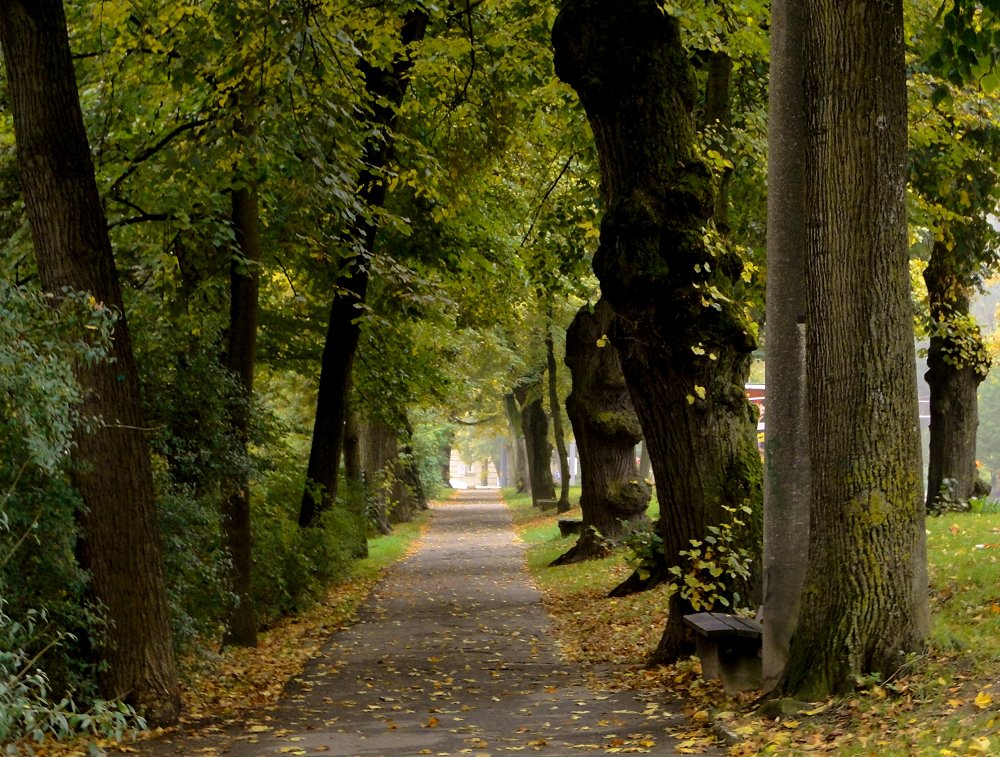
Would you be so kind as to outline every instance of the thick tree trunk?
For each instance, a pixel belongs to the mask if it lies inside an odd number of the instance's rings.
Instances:
[[[515,388],[515,394],[519,403],[526,451],[526,462],[532,500],[536,506],[540,500],[555,500],[555,489],[551,469],[552,448],[548,438],[548,420],[543,406],[541,379],[536,377],[528,380]]]
[[[401,426],[403,430],[402,438],[397,437],[397,445],[399,452],[394,463],[395,476],[399,485],[398,496],[401,501],[405,500],[403,507],[406,514],[405,521],[411,520],[415,511],[428,509],[428,503],[419,474],[412,441],[413,435],[413,429],[408,417],[403,413],[401,419]],[[403,522],[401,519],[395,522]]]
[[[361,452],[359,412],[355,400],[349,400],[344,425],[343,452],[346,490],[343,497],[344,504],[353,521],[352,525],[353,533],[343,535],[350,540],[351,555],[358,559],[367,557],[369,553],[367,540],[368,526],[365,511],[365,499],[366,495]]]
[[[382,421],[362,422],[360,435],[362,454],[362,462],[365,474],[367,495],[367,511],[374,526],[379,533],[388,534],[392,532],[391,510],[392,506],[392,475],[391,464],[396,455],[396,436]]]
[[[804,64],[807,130],[807,370],[812,501],[809,552],[798,625],[792,637],[786,669],[776,691],[810,701],[853,689],[858,676],[876,672],[892,674],[908,652],[921,648],[929,625],[924,522],[909,281],[905,198],[906,176],[906,103],[902,0],[874,3],[863,0],[815,0],[809,4]]]
[[[657,527],[665,551],[647,581],[634,576],[624,588],[642,588],[663,579],[693,539],[704,539],[710,527],[733,521],[727,509],[750,505],[755,514],[743,536],[745,546],[758,555],[761,464],[756,444],[755,416],[744,391],[755,341],[750,323],[740,304],[742,262],[734,252],[704,241],[714,205],[710,173],[694,154],[692,114],[697,87],[675,17],[665,14],[654,0],[627,0],[614,4],[592,0],[566,0],[552,29],[557,74],[576,89],[588,116],[597,144],[606,210],[594,266],[605,296],[618,316],[612,339],[621,357],[623,370],[650,454],[662,516]],[[681,620],[688,606],[677,591],[672,595],[669,621],[652,661],[671,662],[693,648]],[[750,589],[742,585],[740,605],[745,603]]]
[[[249,185],[244,188],[234,189],[232,195],[232,221],[236,238],[237,252],[231,264],[230,318],[226,359],[227,368],[237,377],[241,391],[230,412],[230,423],[233,434],[244,454],[248,455],[255,366],[259,304],[259,262],[261,258],[258,191],[255,185]],[[222,534],[224,543],[232,561],[231,590],[237,601],[226,619],[225,643],[243,646],[257,646],[257,625],[251,590],[252,572],[252,548],[249,474],[244,470],[228,482],[229,492],[223,503]]]
[[[615,348],[609,344],[599,347],[599,341],[612,330],[613,312],[607,301],[599,300],[592,310],[587,305],[579,310],[567,332],[565,361],[572,374],[573,388],[565,403],[579,450],[582,485],[580,504],[582,512],[582,530],[576,545],[551,564],[566,564],[602,556],[607,542],[615,542],[630,528],[646,521],[645,512],[650,499],[650,488],[638,474],[634,451],[642,433],[634,411]]]
[[[359,320],[366,297],[372,257],[378,226],[374,213],[385,204],[386,193],[383,172],[392,160],[394,152],[394,129],[398,109],[407,88],[413,61],[406,52],[399,55],[388,70],[363,63],[367,93],[372,103],[373,120],[372,133],[365,145],[365,169],[359,179],[359,192],[370,213],[358,222],[347,236],[348,243],[354,248],[334,286],[335,295],[332,303],[322,358],[315,419],[305,487],[298,520],[301,527],[311,526],[321,512],[330,507],[335,499],[348,388],[361,328]],[[428,19],[424,10],[412,10],[407,16],[401,30],[401,41],[406,48],[424,37]]]
[[[527,469],[527,455],[525,438],[523,432],[523,421],[514,392],[504,394],[504,406],[511,437],[511,474],[518,492],[524,492],[531,493],[530,480]]]
[[[805,119],[802,83],[805,6],[798,0],[774,0],[771,7],[771,53],[769,113],[766,339],[767,375],[766,465],[764,483],[764,592],[762,668],[764,690],[773,689],[785,667],[789,644],[798,619],[802,583],[808,559],[810,496],[808,415],[806,406],[805,329],[806,295],[805,222]]]
[[[91,590],[96,604],[106,610],[107,635],[98,651],[106,664],[101,673],[101,692],[110,699],[120,697],[139,708],[154,726],[176,722],[180,706],[163,574],[150,459],[143,431],[137,372],[117,274],[95,178],[76,87],[63,8],[61,0],[38,0],[28,3],[12,0],[0,3],[0,31],[25,204],[33,236],[41,281],[46,290],[55,294],[65,287],[87,291],[120,314],[112,345],[113,360],[80,369],[79,378],[85,390],[84,415],[101,417],[105,424],[97,431],[76,436],[74,483],[87,506],[80,516],[82,533],[81,560],[91,576]]]
[[[570,510],[571,506],[569,498],[570,474],[568,456],[562,424],[561,413],[561,405],[558,394],[557,367],[552,336],[550,331],[545,340],[546,347],[549,401],[552,417],[553,430],[560,467],[560,494],[557,504],[557,512],[564,513]],[[551,329],[551,317],[549,326]]]
[[[985,351],[977,328],[957,330],[940,329],[932,332],[928,352],[926,378],[930,389],[930,433],[926,505],[928,512],[939,512],[950,506],[965,506],[974,495],[978,476],[976,469],[976,435],[978,427],[978,387],[987,374],[989,365],[980,357]],[[951,324],[969,317],[970,287],[963,284],[955,273],[945,242],[936,242],[923,277],[927,286],[931,321],[935,324]]]

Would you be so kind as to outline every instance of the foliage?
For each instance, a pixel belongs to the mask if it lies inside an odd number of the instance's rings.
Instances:
[[[938,496],[928,508],[928,515],[941,515],[951,512],[963,512],[970,509],[971,503],[957,498],[954,493],[955,483],[953,479],[948,478],[944,478],[941,482],[940,490]]]
[[[663,547],[663,540],[651,524],[645,524],[632,530],[626,537],[623,543],[626,550],[626,562],[637,572],[640,579],[644,580],[648,579],[653,570],[662,563],[665,558]]]
[[[130,706],[122,702],[93,701],[87,709],[81,710],[72,698],[60,697],[51,690],[48,677],[40,666],[43,656],[49,651],[57,648],[66,636],[49,637],[49,620],[45,611],[21,610],[22,621],[15,621],[4,612],[6,601],[0,597],[0,744],[6,744],[5,754],[33,753],[31,742],[39,744],[49,737],[59,741],[77,738],[81,735],[121,740],[127,730],[145,728],[145,723]],[[25,650],[37,646],[40,640],[44,642],[41,651],[33,655]],[[92,745],[90,754],[104,754]]]
[[[736,508],[723,507],[733,518],[717,526],[709,526],[707,535],[701,540],[690,540],[691,548],[679,552],[685,563],[680,566],[671,566],[668,570],[674,577],[670,588],[681,593],[695,611],[713,611],[718,604],[730,610],[743,609],[739,603],[745,599],[731,589],[733,583],[745,582],[750,578],[752,557],[749,551],[741,546],[740,530],[747,524],[740,517]],[[740,510],[745,515],[752,516],[752,509],[745,505]]]
[[[260,623],[266,628],[284,616],[293,614],[311,606],[331,584],[347,575],[351,556],[349,545],[357,541],[356,530],[360,527],[351,511],[341,502],[324,513],[318,527],[303,529],[297,523],[299,501],[305,474],[293,458],[275,457],[272,468],[262,482],[260,493],[251,501],[251,510],[254,548],[254,568],[252,594]]]
[[[427,410],[418,410],[412,414],[413,432],[411,440],[418,473],[425,496],[429,499],[434,499],[439,495],[444,484],[441,473],[443,467],[450,461],[446,454],[452,435],[452,424],[441,418],[437,413]]]
[[[0,659],[0,739],[9,755],[32,750],[23,740],[64,739],[83,734],[121,738],[126,728],[145,727],[129,706],[92,699],[86,707],[77,703],[92,696],[94,670],[79,655],[77,634],[95,636],[101,631],[100,619],[82,604],[86,579],[74,561],[76,532],[72,525],[79,502],[66,481],[74,435],[90,431],[101,420],[81,415],[82,396],[73,369],[104,359],[115,317],[87,294],[64,292],[56,298],[0,281],[0,409],[5,420],[0,437]],[[55,682],[47,671],[57,672]],[[48,609],[34,609],[40,602]]]
[[[1000,514],[1000,499],[993,497],[974,497],[969,499],[969,511],[975,514],[990,515],[996,515]]]
[[[83,651],[101,636],[103,625],[99,614],[84,601],[87,577],[76,562],[78,496],[70,485],[70,457],[76,434],[91,432],[102,419],[83,416],[81,391],[73,369],[105,359],[115,316],[86,293],[63,292],[59,298],[0,281],[0,472],[0,519],[0,577],[8,632],[37,624],[38,615],[29,616],[30,608],[45,608],[45,633],[18,636],[28,645],[21,651],[30,658],[42,653],[53,636],[61,642],[46,653],[45,691],[58,699],[72,690],[82,702],[93,695],[96,670]]]

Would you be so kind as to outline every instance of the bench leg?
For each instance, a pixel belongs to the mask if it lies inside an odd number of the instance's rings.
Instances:
[[[701,662],[702,674],[703,679],[708,680],[712,680],[720,677],[720,662],[718,646],[716,643],[704,637],[699,635],[696,641],[696,648],[697,654]]]
[[[719,669],[724,687],[727,693],[731,695],[744,691],[759,689],[762,684],[762,671],[761,648],[759,640],[752,643],[736,644],[720,649],[717,654]]]

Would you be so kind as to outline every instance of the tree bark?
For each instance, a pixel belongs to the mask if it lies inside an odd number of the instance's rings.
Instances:
[[[579,310],[567,332],[565,361],[572,375],[573,388],[565,403],[579,450],[582,485],[580,503],[582,514],[582,532],[574,547],[554,561],[553,565],[567,564],[603,556],[606,542],[614,542],[633,527],[647,520],[645,514],[650,498],[650,488],[637,471],[634,450],[641,437],[641,429],[630,399],[617,352],[609,343],[599,347],[599,341],[611,331],[614,315],[610,305],[602,299],[591,309],[589,305]]]
[[[545,338],[547,362],[549,402],[551,410],[553,430],[560,467],[560,494],[557,504],[557,513],[564,513],[570,510],[571,506],[569,499],[570,474],[568,456],[562,424],[561,413],[561,405],[558,394],[557,367],[556,363],[553,338],[550,330]],[[550,316],[549,328],[552,328]]]
[[[392,532],[391,511],[392,507],[391,462],[396,456],[396,436],[382,421],[363,421],[360,434],[363,466],[366,480],[367,510],[372,521],[378,532],[384,535]]]
[[[237,248],[231,263],[230,312],[226,358],[226,366],[237,378],[241,391],[230,408],[230,424],[232,433],[245,456],[249,454],[251,409],[253,396],[259,305],[259,264],[261,257],[258,190],[254,184],[232,191],[232,219]],[[252,546],[249,473],[244,468],[228,482],[229,492],[223,503],[222,533],[223,541],[232,561],[231,589],[237,602],[227,616],[224,643],[242,646],[257,646],[257,622],[252,596]]]
[[[928,293],[931,323],[935,326],[930,339],[925,377],[930,389],[930,430],[926,507],[929,512],[939,512],[950,506],[965,506],[976,493],[978,478],[976,467],[976,436],[978,428],[978,387],[988,374],[989,364],[978,327],[967,329],[946,328],[969,319],[971,286],[960,279],[945,242],[939,240],[934,245],[929,263],[923,274]]]
[[[645,480],[649,478],[652,468],[647,446],[643,440],[640,447],[639,470],[639,476]]]
[[[344,536],[350,540],[351,556],[360,559],[369,555],[367,536],[368,526],[365,510],[366,488],[363,473],[360,433],[360,417],[356,401],[350,398],[347,407],[344,427],[343,452],[346,486],[343,499],[345,506],[353,521],[352,525],[353,533]]]
[[[697,87],[676,19],[662,11],[655,0],[629,0],[614,4],[592,0],[566,0],[552,29],[557,75],[576,89],[591,124],[598,150],[605,207],[600,243],[593,265],[604,295],[618,315],[611,338],[621,357],[624,375],[649,448],[661,513],[657,527],[665,551],[646,581],[634,575],[621,589],[646,588],[664,579],[692,539],[704,539],[710,527],[733,521],[732,509],[749,504],[755,513],[742,537],[744,545],[759,557],[761,464],[756,444],[755,416],[744,391],[755,341],[753,329],[741,304],[742,260],[724,245],[705,243],[714,203],[710,172],[695,155],[692,113]],[[652,662],[672,662],[694,648],[681,620],[689,606],[677,591],[671,596],[669,620]],[[750,589],[739,586],[743,604]]]
[[[138,376],[116,268],[94,174],[76,86],[63,7],[59,0],[11,1],[0,3],[0,44],[3,48],[24,197],[43,287],[56,295],[65,287],[86,291],[119,313],[112,344],[113,360],[79,369],[79,379],[86,393],[82,414],[101,417],[105,424],[96,431],[76,435],[74,483],[87,506],[81,514],[81,563],[90,573],[92,598],[107,611],[107,638],[98,650],[104,664],[100,684],[104,697],[124,699],[142,711],[153,726],[176,722],[180,704],[170,630],[151,467],[139,397]]]
[[[921,648],[929,626],[924,522],[909,281],[906,212],[906,101],[902,1],[871,3],[864,0],[814,0],[808,4],[805,46],[807,319],[807,369],[811,487],[809,562],[804,582],[799,620],[791,640],[786,670],[775,691],[809,701],[852,690],[858,676],[877,672],[892,674],[907,652]]]
[[[551,469],[551,459],[552,449],[548,437],[548,421],[542,402],[542,383],[540,378],[535,377],[527,380],[515,388],[514,392],[519,403],[526,450],[526,464],[533,504],[537,507],[539,500],[555,500],[555,489]]]
[[[402,430],[402,439],[397,434],[397,444],[398,452],[394,465],[395,477],[399,486],[397,495],[401,501],[405,501],[403,508],[406,514],[405,521],[411,520],[415,511],[428,509],[428,503],[420,477],[412,443],[413,433],[412,425],[404,411],[401,415],[400,426]],[[403,522],[402,518],[395,522]]]
[[[806,310],[805,206],[805,125],[802,75],[805,8],[799,0],[774,0],[771,7],[771,59],[769,95],[766,344],[767,367],[764,499],[764,588],[762,669],[764,690],[773,689],[786,665],[789,644],[798,619],[802,583],[808,560],[810,491],[808,411],[806,404],[805,314]]]
[[[523,421],[516,397],[512,391],[504,395],[504,407],[511,436],[512,475],[517,491],[531,493],[530,484],[530,478],[527,472],[527,459],[526,444],[523,429]]]
[[[366,298],[372,257],[378,225],[373,212],[385,205],[386,193],[383,172],[393,159],[395,142],[393,132],[397,119],[397,111],[407,89],[413,61],[408,52],[410,46],[423,38],[429,20],[424,10],[416,9],[407,14],[401,30],[401,41],[407,51],[397,56],[390,68],[384,69],[362,62],[366,86],[373,113],[372,133],[365,145],[365,168],[359,179],[359,192],[370,213],[359,220],[347,236],[352,252],[335,284],[321,366],[316,412],[305,486],[298,519],[301,527],[311,526],[321,512],[330,507],[335,499],[348,388],[361,328],[359,321]]]

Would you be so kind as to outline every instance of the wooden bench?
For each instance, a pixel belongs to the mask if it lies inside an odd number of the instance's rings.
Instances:
[[[580,534],[582,530],[582,519],[574,518],[562,518],[557,520],[557,522],[561,536],[566,537],[575,534]]]
[[[534,501],[534,505],[543,511],[549,509],[556,509],[559,502],[555,499],[538,499]]]
[[[683,616],[684,622],[695,630],[697,643],[697,653],[701,661],[703,677],[708,680],[721,677],[725,689],[729,694],[760,688],[762,679],[761,664],[761,653],[763,630],[762,625],[756,620],[729,614],[707,612]]]

